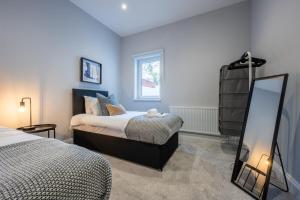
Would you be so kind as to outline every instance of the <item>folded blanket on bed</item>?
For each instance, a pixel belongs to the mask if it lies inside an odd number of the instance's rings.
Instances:
[[[150,143],[162,145],[166,143],[171,136],[175,133],[178,132],[181,127],[182,127],[183,121],[181,118],[175,115],[171,114],[165,114],[160,117],[149,117],[146,115],[142,115],[131,118],[128,123],[125,130],[128,139],[130,139]]]
[[[52,139],[38,139],[30,141],[18,143],[0,147],[0,199],[82,199],[97,200],[101,199],[105,200],[109,199],[111,188],[111,169],[109,163],[100,155],[78,146],[66,144],[60,141]]]

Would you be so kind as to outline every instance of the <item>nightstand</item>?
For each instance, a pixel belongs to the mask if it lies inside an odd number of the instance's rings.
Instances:
[[[48,132],[48,138],[50,138],[50,131],[53,131],[53,135],[55,139],[56,135],[56,131],[55,133],[56,125],[57,124],[41,124],[37,125],[33,125],[31,129],[26,129],[26,127],[21,127],[16,129],[27,133],[33,134],[31,133],[35,133]]]

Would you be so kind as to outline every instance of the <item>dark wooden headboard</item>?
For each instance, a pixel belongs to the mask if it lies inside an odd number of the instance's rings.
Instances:
[[[99,93],[105,96],[108,96],[108,91],[100,91],[94,90],[78,89],[74,89],[72,90],[73,106],[73,115],[75,115],[85,113],[85,107],[84,96],[87,96],[96,97],[96,93]]]

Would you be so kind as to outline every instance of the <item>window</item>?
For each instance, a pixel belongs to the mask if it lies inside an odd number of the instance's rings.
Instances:
[[[161,50],[157,50],[159,51],[155,51],[134,56],[135,70],[135,100],[160,100],[161,96],[160,94],[161,92],[161,80],[163,68],[163,51]]]

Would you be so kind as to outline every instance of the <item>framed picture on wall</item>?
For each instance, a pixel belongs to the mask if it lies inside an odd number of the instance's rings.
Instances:
[[[80,60],[81,79],[82,82],[86,82],[90,83],[101,84],[102,82],[102,64],[89,59],[85,58],[82,57]]]

